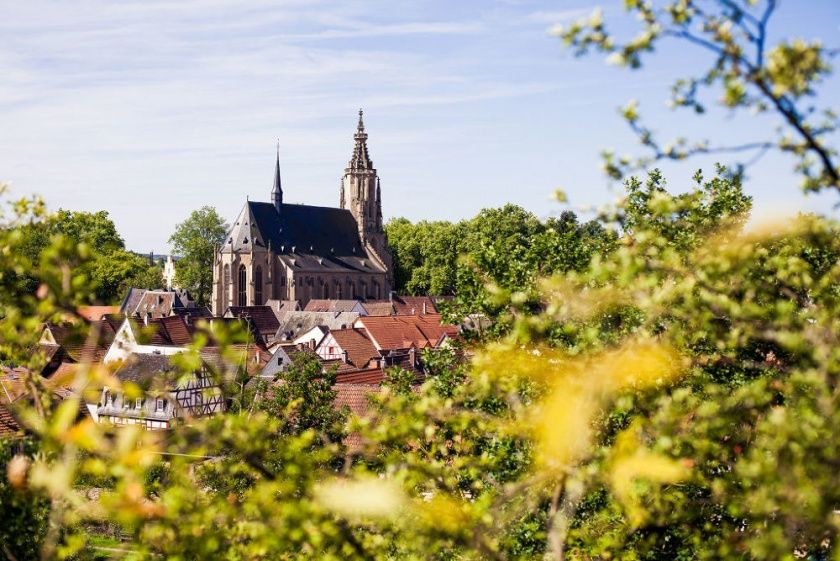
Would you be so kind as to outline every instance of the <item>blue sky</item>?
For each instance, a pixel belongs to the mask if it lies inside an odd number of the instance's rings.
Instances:
[[[621,32],[632,27],[615,2],[553,1],[402,1],[331,2],[318,0],[137,2],[30,2],[7,3],[0,26],[0,179],[12,182],[13,195],[40,193],[53,208],[109,211],[131,250],[165,252],[173,226],[200,205],[212,205],[231,220],[246,199],[269,200],[276,145],[279,139],[285,201],[337,206],[340,176],[350,156],[357,108],[364,107],[371,154],[382,180],[384,214],[413,219],[456,219],[472,216],[481,208],[515,202],[544,217],[563,210],[550,196],[557,187],[567,191],[573,209],[609,203],[620,195],[599,172],[599,150],[610,147],[626,154],[639,150],[615,109],[631,98],[639,99],[642,111],[663,134],[691,131],[734,143],[770,133],[773,125],[765,119],[714,114],[705,119],[670,112],[665,106],[669,84],[706,61],[700,51],[663,49],[646,70],[634,73],[606,65],[601,58],[574,59],[548,31],[552,26],[587,15],[596,4],[604,5],[607,22]],[[752,169],[746,190],[756,198],[756,214],[762,217],[804,208],[833,214],[837,195],[803,197],[786,157],[771,154]],[[840,4],[836,0],[784,1],[771,30],[778,36],[821,38],[828,46],[840,46]],[[711,169],[711,160],[664,166],[672,188],[682,190],[696,167]],[[840,108],[840,80],[836,76],[824,86],[822,102]]]

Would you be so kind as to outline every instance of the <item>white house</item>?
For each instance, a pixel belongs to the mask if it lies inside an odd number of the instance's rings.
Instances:
[[[139,425],[148,430],[170,429],[174,424],[194,418],[221,413],[226,409],[221,389],[213,379],[206,364],[185,380],[180,371],[171,363],[171,355],[155,354],[130,354],[114,373],[115,377],[124,383],[132,383],[141,387],[142,396],[130,399],[123,394],[108,387],[103,388],[100,401],[96,408],[97,422],[118,425]]]

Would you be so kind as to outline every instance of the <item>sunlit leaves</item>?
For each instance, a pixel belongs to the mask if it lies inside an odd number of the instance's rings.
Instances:
[[[840,126],[840,122],[830,107],[822,109],[802,104],[801,98],[815,95],[818,87],[831,72],[829,61],[834,53],[825,49],[819,41],[784,40],[772,45],[767,30],[778,3],[774,1],[727,1],[703,3],[686,0],[667,0],[659,2],[625,1],[623,7],[639,21],[639,29],[635,36],[624,39],[607,31],[602,17],[594,17],[556,28],[555,32],[577,57],[594,51],[606,54],[608,63],[636,69],[641,67],[645,56],[664,40],[669,40],[668,49],[676,44],[687,49],[698,49],[713,56],[708,66],[697,68],[693,77],[676,81],[671,87],[671,108],[688,108],[698,114],[706,113],[708,100],[703,94],[712,94],[723,108],[754,113],[774,113],[780,124],[778,138],[758,138],[748,144],[732,145],[705,140],[691,141],[684,137],[661,143],[651,127],[643,125],[637,111],[625,108],[620,111],[648,155],[617,158],[611,150],[603,153],[603,169],[611,179],[622,180],[660,160],[682,160],[698,154],[721,153],[737,158],[732,168],[743,170],[772,149],[795,156],[793,170],[803,178],[802,188],[809,191],[840,187],[840,166],[831,136]]]

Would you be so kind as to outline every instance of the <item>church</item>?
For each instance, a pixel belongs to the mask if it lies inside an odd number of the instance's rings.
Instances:
[[[383,228],[380,181],[368,151],[363,115],[360,109],[352,157],[341,179],[339,208],[323,207],[284,203],[278,152],[270,203],[247,201],[235,220],[222,245],[215,250],[212,298],[213,315],[222,315],[228,307],[264,305],[267,300],[297,300],[303,307],[310,299],[383,299],[388,297],[392,286],[392,259]]]

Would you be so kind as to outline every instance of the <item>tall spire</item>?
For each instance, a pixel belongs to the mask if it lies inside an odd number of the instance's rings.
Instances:
[[[282,205],[282,196],[283,196],[281,183],[279,157],[279,140],[277,146],[277,155],[274,182],[272,190],[272,202],[279,215]]]
[[[363,110],[359,108],[359,119],[356,132],[354,136],[355,142],[354,150],[349,164],[349,168],[354,169],[360,169],[369,170],[373,169],[373,163],[369,157],[366,141],[368,137],[364,127],[363,116]]]

